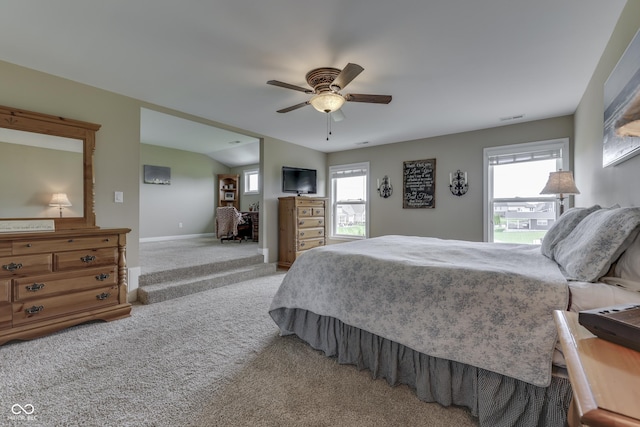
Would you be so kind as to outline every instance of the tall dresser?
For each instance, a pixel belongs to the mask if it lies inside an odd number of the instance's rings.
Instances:
[[[127,278],[125,254],[127,229],[95,229],[60,230],[55,232],[10,234],[0,235],[0,344],[17,339],[31,339],[58,330],[92,320],[113,320],[129,316],[132,307],[127,301]]]
[[[326,223],[327,199],[321,198],[299,196],[295,197],[279,197],[278,219],[279,224],[278,259],[278,268],[289,268],[298,256],[305,251],[315,247],[326,245]]]

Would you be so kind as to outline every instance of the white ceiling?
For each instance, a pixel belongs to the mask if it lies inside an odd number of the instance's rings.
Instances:
[[[263,135],[328,152],[357,148],[359,143],[384,144],[572,114],[580,100],[626,1],[622,0],[328,0],[199,0],[174,1],[170,0],[35,0],[6,2],[0,14],[0,59]],[[314,67],[342,67],[353,61],[365,69],[342,93],[388,94],[394,97],[389,105],[346,103],[343,109],[347,119],[332,124],[332,137],[326,142],[326,117],[309,106],[282,115],[275,111],[307,100],[310,95],[265,84],[272,79],[306,87],[305,74]],[[164,134],[147,126],[167,118],[149,111],[142,132],[143,142],[152,143]],[[222,131],[222,148],[240,138]],[[178,148],[189,149],[189,136],[180,132]],[[182,120],[176,121],[192,129],[200,128]],[[226,150],[203,148],[205,153]],[[502,118],[524,116],[510,121]]]

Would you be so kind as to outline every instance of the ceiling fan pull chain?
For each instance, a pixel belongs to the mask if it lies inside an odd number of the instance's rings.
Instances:
[[[327,118],[327,135],[326,140],[329,141],[329,135],[331,135],[330,125],[331,127],[330,119],[330,113],[328,113],[326,114]]]

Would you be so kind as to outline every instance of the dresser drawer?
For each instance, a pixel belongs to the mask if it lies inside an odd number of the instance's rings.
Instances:
[[[324,207],[325,205],[325,201],[316,199],[317,200],[310,200],[304,197],[298,197],[296,198],[295,199],[295,206],[300,207]]]
[[[44,274],[52,271],[52,254],[39,254],[37,255],[13,256],[0,258],[0,278],[17,277],[35,274]]]
[[[118,235],[106,235],[102,236],[75,237],[41,240],[19,240],[13,242],[13,254],[27,254],[45,252],[53,252],[84,249],[95,249],[109,247],[117,247],[118,239]]]
[[[307,228],[320,227],[324,227],[325,221],[325,219],[320,217],[319,218],[311,217],[309,218],[299,218],[297,224],[299,228]]]
[[[300,239],[297,243],[297,250],[300,251],[307,250],[315,247],[324,246],[325,244],[325,240],[322,236],[322,238],[313,238],[301,240]]]
[[[117,284],[117,278],[116,265],[113,266],[101,267],[88,270],[84,270],[67,273],[54,274],[24,278],[14,280],[14,301],[19,301],[36,298],[40,298],[62,293],[75,292],[83,290]]]
[[[31,322],[36,322],[58,316],[70,314],[117,304],[118,302],[118,286],[114,286],[98,288],[90,290],[63,295],[34,299],[22,302],[14,302],[12,305],[14,327]]]
[[[325,235],[325,228],[323,227],[316,227],[314,228],[299,228],[297,231],[299,240],[300,239],[307,239],[311,238],[324,237]]]
[[[102,248],[104,249],[86,250],[54,253],[54,267],[56,271],[72,270],[89,268],[106,265],[117,264],[118,253],[117,248]]]
[[[324,207],[298,207],[297,209],[297,213],[298,217],[312,217],[317,216],[324,217]]]

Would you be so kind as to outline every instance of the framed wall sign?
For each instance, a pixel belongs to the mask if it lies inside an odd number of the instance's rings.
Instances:
[[[435,208],[435,181],[436,159],[426,159],[422,160],[407,161],[403,162],[403,208]]]

